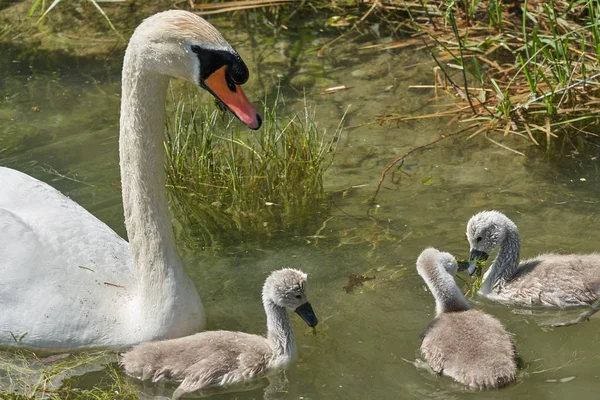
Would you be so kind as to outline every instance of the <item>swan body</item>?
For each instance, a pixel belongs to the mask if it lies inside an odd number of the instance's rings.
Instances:
[[[507,304],[523,306],[540,306],[558,308],[565,308],[591,305],[600,299],[600,254],[570,254],[566,255],[549,253],[519,262],[520,250],[520,237],[517,227],[508,217],[497,211],[484,211],[472,216],[467,225],[467,235],[471,248],[471,264],[475,263],[477,259],[486,259],[494,248],[499,247],[498,255],[484,276],[479,294],[492,300]],[[472,267],[469,272],[474,272]]]
[[[460,383],[476,389],[502,388],[515,380],[517,371],[516,352],[511,336],[497,319],[479,310],[471,310],[469,306],[453,278],[458,268],[456,261],[452,255],[429,248],[422,252],[417,261],[418,273],[425,281],[436,301],[436,317],[423,332],[422,337],[421,353],[433,371],[450,377]]]
[[[267,318],[268,333],[266,337],[239,332],[223,331],[202,332],[191,336],[163,341],[140,344],[122,356],[121,363],[129,375],[145,380],[156,382],[169,381],[182,382],[173,395],[174,400],[186,394],[208,388],[240,384],[246,381],[274,374],[286,368],[296,356],[296,346],[291,324],[286,309],[295,310],[309,326],[316,326],[318,321],[306,297],[306,273],[292,269],[283,269],[272,273],[265,282],[263,289],[263,303]]]
[[[125,219],[129,243],[80,206],[45,183],[12,169],[0,167],[0,346],[15,346],[51,350],[64,350],[87,347],[123,348],[143,341],[184,336],[203,329],[205,321],[202,303],[193,283],[183,269],[176,247],[166,199],[163,165],[163,145],[164,109],[168,79],[172,77],[184,79],[204,87],[253,130],[262,123],[239,86],[248,79],[248,70],[239,56],[212,26],[196,15],[182,11],[166,11],[146,19],[135,31],[126,50],[123,72],[119,150]]]

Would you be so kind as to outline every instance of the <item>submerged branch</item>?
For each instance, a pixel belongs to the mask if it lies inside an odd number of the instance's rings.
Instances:
[[[377,185],[376,190],[373,196],[370,201],[371,204],[374,204],[377,196],[380,191],[383,182],[386,176],[387,172],[397,164],[413,153],[417,151],[428,147],[434,144],[443,140],[451,137],[456,136],[477,126],[477,124],[473,124],[456,132],[447,135],[443,135],[432,141],[420,146],[415,147],[401,156],[397,158],[382,171],[381,177]]]

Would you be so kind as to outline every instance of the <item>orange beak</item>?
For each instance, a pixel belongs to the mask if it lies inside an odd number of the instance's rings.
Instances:
[[[255,130],[260,128],[262,121],[260,117],[245,95],[240,85],[235,84],[235,92],[229,89],[225,75],[227,66],[223,66],[214,72],[204,80],[205,88],[215,96],[219,100],[238,118],[248,127]]]

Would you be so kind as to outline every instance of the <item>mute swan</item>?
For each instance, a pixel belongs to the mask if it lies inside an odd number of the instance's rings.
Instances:
[[[239,332],[223,331],[202,332],[191,336],[163,341],[140,344],[122,356],[121,363],[128,374],[143,380],[149,379],[153,382],[172,381],[181,383],[172,396],[177,399],[185,394],[212,387],[235,385],[249,380],[272,375],[286,368],[296,356],[296,346],[291,324],[286,309],[295,310],[310,327],[317,326],[318,321],[306,296],[306,273],[292,269],[282,269],[271,273],[264,283],[262,294],[263,305],[267,316],[267,337]]]
[[[238,55],[213,26],[194,14],[182,11],[167,11],[149,17],[138,26],[128,44],[123,65],[119,148],[123,203],[129,244],[98,219],[50,186],[15,170],[0,167],[0,317],[0,346],[12,345],[57,350],[91,347],[121,348],[144,341],[184,336],[205,328],[205,317],[201,301],[194,285],[183,269],[176,247],[166,199],[163,165],[163,141],[166,91],[170,77],[183,79],[201,86],[223,103],[249,128],[259,129],[261,120],[239,86],[248,80],[248,69]]]
[[[516,360],[516,351],[510,335],[497,319],[481,311],[471,309],[453,278],[458,268],[455,258],[448,253],[441,252],[433,248],[428,248],[422,252],[417,261],[418,274],[423,278],[436,301],[436,317],[423,332],[421,350],[425,360],[435,372],[446,375],[458,382],[477,389],[498,388],[506,385],[515,380],[517,367]]]
[[[474,274],[477,260],[485,260],[494,248],[500,247],[498,255],[484,276],[482,285],[479,293],[489,299],[507,304],[526,306],[539,306],[565,308],[580,306],[592,306],[590,310],[583,313],[577,318],[571,321],[551,324],[554,326],[566,326],[586,320],[600,308],[600,254],[581,255],[577,254],[564,255],[558,254],[543,254],[519,263],[520,247],[520,237],[517,227],[508,217],[497,211],[482,211],[471,218],[467,225],[467,237],[471,248],[469,274]]]

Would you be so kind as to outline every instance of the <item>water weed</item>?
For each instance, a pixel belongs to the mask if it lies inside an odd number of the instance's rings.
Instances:
[[[167,155],[167,185],[177,207],[176,215],[187,220],[194,232],[200,235],[206,245],[222,239],[239,240],[245,237],[264,238],[281,235],[300,235],[310,233],[326,218],[329,207],[328,197],[323,189],[323,175],[333,160],[341,130],[342,120],[335,131],[329,135],[315,124],[315,108],[304,102],[304,110],[288,117],[279,116],[285,104],[279,93],[270,105],[264,104],[262,128],[256,132],[244,131],[233,118],[201,103],[194,93],[173,100],[173,115],[167,124],[167,137],[165,144]]]
[[[0,352],[0,399],[22,400],[40,398],[54,400],[81,400],[85,399],[100,400],[122,400],[137,399],[136,389],[120,376],[114,363],[117,357],[115,353],[104,351],[99,351],[71,354],[55,354],[45,358],[28,351],[17,350]],[[85,388],[80,383],[83,374],[95,371],[102,371],[103,377],[95,382],[93,387]]]

